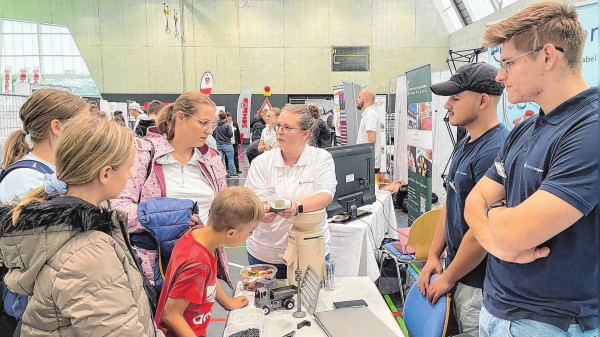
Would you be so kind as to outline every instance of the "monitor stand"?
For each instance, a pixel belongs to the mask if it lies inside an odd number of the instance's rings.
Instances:
[[[344,223],[355,220],[362,217],[372,214],[372,212],[368,211],[360,210],[356,209],[356,206],[352,205],[351,208],[351,212],[349,213],[345,212],[334,216],[331,222],[336,223]]]

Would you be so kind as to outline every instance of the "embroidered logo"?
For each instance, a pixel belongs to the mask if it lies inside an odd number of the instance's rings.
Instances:
[[[543,169],[537,168],[530,165],[526,162],[524,164],[524,168],[526,168],[530,170],[532,170],[539,173],[543,173],[544,171]]]

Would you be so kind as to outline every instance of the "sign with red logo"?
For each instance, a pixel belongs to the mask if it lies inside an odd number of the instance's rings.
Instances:
[[[27,69],[21,69],[20,72],[20,82],[22,82],[22,83],[27,81]]]
[[[4,82],[3,93],[7,94],[11,94],[12,92],[12,67],[9,66],[5,68],[4,75]]]
[[[35,67],[33,71],[33,78],[34,84],[39,84],[40,74],[40,72],[39,67]]]
[[[238,100],[237,111],[237,121],[240,129],[240,133],[249,134],[249,127],[251,120],[250,111],[251,107],[252,89],[251,87],[246,88],[242,91]]]
[[[203,75],[200,82],[200,91],[209,97],[212,90],[214,83],[213,75],[208,71],[206,71]]]

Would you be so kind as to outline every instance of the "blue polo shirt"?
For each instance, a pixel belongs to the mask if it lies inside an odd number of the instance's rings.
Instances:
[[[487,131],[473,142],[469,136],[464,138],[456,145],[448,176],[449,180],[446,187],[447,192],[446,209],[446,223],[445,227],[448,263],[452,263],[465,234],[469,228],[464,218],[464,208],[466,198],[475,185],[492,165],[509,132],[504,125],[498,124]],[[483,288],[486,268],[486,258],[478,266],[458,281],[472,287]]]
[[[546,191],[564,200],[582,212],[584,216],[568,228],[539,246],[551,248],[549,256],[527,264],[518,264],[502,261],[489,254],[484,288],[484,304],[486,309],[495,316],[508,320],[530,319],[554,325],[566,331],[571,322],[577,322],[583,331],[597,328],[598,303],[598,231],[600,214],[598,206],[598,147],[597,139],[598,125],[598,99],[597,88],[591,88],[569,99],[547,114],[540,110],[539,115],[528,119],[516,127],[509,135],[495,161],[504,167],[504,175],[493,165],[485,175],[504,186],[508,207],[516,207],[539,189]]]

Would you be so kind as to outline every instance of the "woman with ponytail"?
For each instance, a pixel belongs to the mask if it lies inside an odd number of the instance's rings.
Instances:
[[[287,268],[283,256],[287,246],[288,231],[292,227],[291,218],[298,213],[321,210],[331,203],[337,183],[333,158],[329,152],[307,145],[316,123],[307,105],[290,105],[283,108],[278,120],[273,126],[276,133],[277,147],[257,157],[250,167],[245,185],[255,192],[264,205],[265,215],[246,243],[249,264],[265,263],[274,264],[278,269],[276,278],[286,278]],[[292,207],[286,211],[275,213],[270,211],[269,203],[276,199],[285,199],[292,200]],[[324,230],[325,248],[325,256],[328,257],[330,249],[330,235],[327,221],[325,220],[318,226]]]
[[[216,106],[208,96],[198,92],[186,92],[161,110],[156,126],[149,127],[144,139],[136,138],[134,142],[136,147],[136,160],[132,170],[132,176],[127,183],[119,199],[110,200],[112,207],[124,210],[128,215],[128,228],[131,233],[132,241],[141,259],[144,273],[148,279],[160,291],[162,279],[154,269],[159,269],[158,262],[162,263],[167,262],[157,256],[157,242],[150,235],[138,218],[138,206],[152,202],[157,210],[166,207],[167,200],[157,199],[162,196],[171,199],[193,200],[198,206],[198,214],[191,214],[191,225],[200,222],[206,224],[211,203],[217,193],[227,187],[227,172],[222,162],[219,152],[206,144],[207,138],[212,135],[216,122]],[[220,246],[215,252],[218,261],[217,275],[232,287],[229,276],[227,259],[224,248]],[[222,303],[217,295],[217,300],[225,309],[231,309],[230,303]],[[217,294],[224,292],[217,281]]]
[[[67,92],[51,89],[43,89],[35,92],[27,99],[20,109],[19,116],[22,122],[22,128],[12,133],[6,141],[2,166],[3,172],[0,176],[0,203],[21,199],[30,189],[41,186],[46,173],[53,173],[55,169],[54,162],[54,151],[57,139],[66,123],[73,117],[79,114],[88,114],[88,104],[81,98]],[[29,137],[33,145],[31,149],[26,137]]]
[[[155,327],[149,299],[154,299],[152,286],[145,283],[127,236],[126,214],[108,210],[99,206],[104,201],[118,196],[128,180],[135,157],[132,135],[130,131],[106,120],[87,115],[75,118],[65,125],[55,145],[56,172],[45,177],[43,186],[32,190],[16,205],[5,205],[0,208],[0,252],[8,271],[4,279],[9,290],[28,296],[29,301],[23,315],[20,333],[24,336],[163,336]]]

